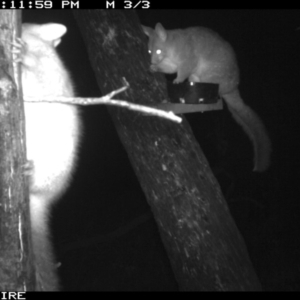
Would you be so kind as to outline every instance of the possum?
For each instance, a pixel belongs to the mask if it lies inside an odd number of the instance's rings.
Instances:
[[[219,94],[225,101],[233,117],[242,127],[253,143],[254,151],[254,171],[264,172],[270,165],[271,142],[266,129],[263,123],[255,112],[247,105],[246,105],[241,97],[238,89],[239,79],[239,70],[234,51],[228,42],[227,42],[215,32],[207,28],[201,27],[194,27],[185,29],[167,30],[158,22],[154,29],[146,26],[142,26],[144,33],[149,37],[148,48],[151,58],[151,64],[150,69],[155,72],[160,72],[168,74],[178,73],[173,83],[180,83],[187,79],[192,83],[196,82],[205,83],[214,83],[219,85]]]
[[[30,164],[30,214],[32,239],[35,262],[36,282],[39,290],[54,291],[59,289],[57,273],[57,267],[51,245],[49,234],[49,217],[51,205],[60,198],[69,185],[76,158],[76,151],[78,143],[80,130],[80,120],[77,106],[68,104],[43,102],[43,97],[52,98],[59,96],[73,97],[74,93],[72,81],[68,72],[58,55],[56,48],[67,30],[64,25],[51,23],[41,25],[24,23],[22,27],[22,36],[13,44],[17,55],[16,61],[21,62],[22,78],[22,83],[24,98],[35,97],[38,102],[24,102],[26,138],[27,159]]]

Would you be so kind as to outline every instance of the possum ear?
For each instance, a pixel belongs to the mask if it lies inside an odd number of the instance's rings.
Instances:
[[[141,25],[144,33],[148,36],[151,36],[152,35],[154,30],[152,28],[145,26]]]
[[[161,23],[157,23],[155,27],[155,31],[159,38],[163,41],[165,41],[167,38],[167,32],[164,27],[163,27]]]
[[[53,43],[52,44],[55,48],[61,41],[61,37],[66,33],[67,29],[65,25],[54,23],[49,23],[47,24],[41,25],[39,29],[39,33],[42,39]]]

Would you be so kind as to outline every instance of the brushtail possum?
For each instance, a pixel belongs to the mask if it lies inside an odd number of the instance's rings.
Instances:
[[[17,40],[14,44],[14,51],[17,55],[16,61],[21,62],[22,68],[22,81],[23,93],[25,97],[38,97],[39,102],[24,102],[26,134],[27,160],[31,162],[32,167],[30,179],[30,211],[32,238],[35,260],[37,286],[41,290],[49,291],[58,290],[59,286],[56,273],[57,265],[54,260],[53,252],[49,238],[49,217],[50,207],[62,194],[68,187],[76,156],[76,150],[78,142],[80,129],[80,122],[77,109],[74,105],[55,103],[43,102],[43,96],[52,97],[61,96],[70,97],[74,96],[72,81],[55,48],[60,42],[62,37],[66,32],[66,26],[59,24],[50,23],[45,25],[29,24],[22,24],[22,39]]]
[[[183,29],[171,30],[167,30],[158,22],[154,29],[142,25],[144,33],[149,37],[148,48],[151,55],[151,65],[150,69],[155,72],[170,73],[168,74],[177,73],[174,83],[180,83],[187,79],[191,82],[214,83],[219,85],[219,94],[225,101],[233,117],[242,127],[253,143],[254,149],[254,171],[265,171],[268,167],[270,163],[271,143],[264,125],[256,113],[248,106],[244,102],[241,97],[238,89],[239,79],[239,70],[234,52],[230,44],[213,31],[203,27],[198,27]]]

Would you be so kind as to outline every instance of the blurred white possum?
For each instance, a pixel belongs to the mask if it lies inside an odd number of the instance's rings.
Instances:
[[[32,166],[30,181],[30,206],[32,237],[35,258],[36,280],[40,289],[46,291],[59,290],[58,279],[56,273],[57,263],[55,262],[49,237],[49,217],[50,205],[57,200],[68,187],[76,156],[76,151],[79,138],[80,122],[76,105],[42,102],[44,97],[59,96],[74,97],[72,81],[55,48],[60,42],[67,29],[64,25],[52,23],[42,25],[34,24],[22,24],[22,38],[17,40],[14,44],[14,51],[18,56],[16,60],[22,63],[22,81],[23,93],[25,97],[38,97],[39,102],[24,102],[26,130],[27,159]]]

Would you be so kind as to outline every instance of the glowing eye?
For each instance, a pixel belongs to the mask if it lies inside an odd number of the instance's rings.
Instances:
[[[156,49],[156,54],[159,54],[157,55],[161,54],[162,51],[159,49],[157,51]]]
[[[151,54],[151,50],[149,48],[148,53]]]

